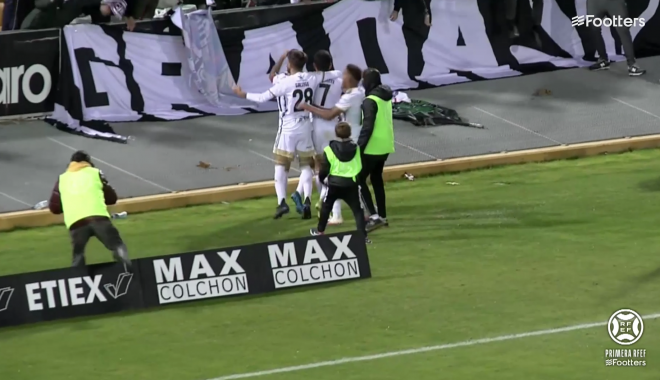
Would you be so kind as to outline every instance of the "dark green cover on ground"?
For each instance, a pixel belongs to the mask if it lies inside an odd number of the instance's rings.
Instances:
[[[410,122],[417,126],[430,126],[439,125],[458,124],[460,125],[465,123],[455,110],[434,104],[421,100],[411,100],[411,103],[402,102],[393,104],[393,118]]]

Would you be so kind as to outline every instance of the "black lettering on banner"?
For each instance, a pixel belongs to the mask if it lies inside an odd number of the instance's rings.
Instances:
[[[184,293],[184,291],[181,285],[179,284],[175,284],[174,287],[174,294],[175,298],[180,299],[183,297]],[[178,294],[177,295],[177,290],[179,290]]]
[[[289,281],[289,283],[296,283],[298,278],[297,273],[295,270],[296,269],[289,269],[287,272],[287,278]]]
[[[279,271],[274,272],[274,279],[277,284],[281,285],[285,284],[284,280],[282,280],[280,275],[284,274],[282,270],[277,270]]]
[[[160,288],[159,291],[161,299],[166,300],[167,300],[171,299],[171,295],[170,297],[165,297],[164,292],[165,289],[169,289],[165,286],[164,286]],[[170,292],[169,294],[171,294]]]
[[[80,70],[84,91],[84,98],[85,106],[89,108],[105,106],[109,106],[109,101],[107,94],[101,95],[96,92],[96,87],[93,74],[91,68],[91,62],[101,63],[109,67],[115,67],[119,69],[124,73],[126,81],[126,85],[130,95],[131,110],[142,114],[144,110],[144,100],[139,86],[133,75],[134,68],[132,62],[126,58],[126,43],[123,38],[123,30],[101,26],[102,31],[114,40],[117,45],[118,64],[98,58],[92,48],[78,48],[73,51]],[[91,89],[89,94],[87,89]]]
[[[243,42],[246,39],[244,30],[232,28],[228,29],[223,29],[217,28],[221,43],[226,57],[227,63],[232,74],[233,79],[237,82],[239,82],[242,53],[244,49]],[[275,63],[271,56],[270,57],[273,67]],[[270,69],[272,69],[271,65]],[[270,71],[266,74],[270,73]]]
[[[335,271],[335,274],[340,278],[344,276],[345,274],[346,269],[342,264],[344,263],[339,262],[337,264],[336,262],[334,267]],[[341,271],[339,270],[340,268],[341,270]]]
[[[376,18],[366,18],[357,21],[358,34],[364,55],[366,65],[370,68],[375,68],[382,74],[388,74],[389,70],[387,66],[378,42],[378,38],[376,26]]]
[[[269,54],[269,67],[266,73],[266,74],[270,74],[275,66],[276,64],[276,63],[272,57],[272,54]]]
[[[310,88],[305,88],[305,90],[298,89],[293,92],[293,96],[297,98],[294,108],[295,109],[297,110],[297,108],[303,100],[307,103],[312,103],[313,99],[313,90]]]
[[[215,281],[209,285],[209,289],[212,294],[219,294],[219,284]]]
[[[318,85],[320,86],[319,87],[323,89],[323,96],[320,105],[322,107],[324,107],[327,99],[327,95],[331,86],[330,84],[322,83]]]
[[[466,46],[466,44],[461,30],[459,25],[458,30],[458,36],[456,46]]]
[[[114,63],[97,58],[92,48],[78,48],[74,50],[75,57],[81,77],[83,89],[85,106],[89,108],[106,106],[110,106],[108,95],[106,92],[97,92],[93,74],[91,67],[91,62],[97,62],[102,63],[108,66],[112,66],[117,67]]]
[[[178,62],[179,63],[175,63],[163,62],[161,65],[161,75],[164,76],[181,76],[182,68],[182,63]]]
[[[144,116],[144,112],[145,102],[139,85],[134,76],[134,67],[130,59],[126,58],[126,43],[123,37],[123,30],[101,26],[102,31],[117,43],[117,48],[118,64],[97,57],[93,48],[78,48],[74,50],[75,59],[78,65],[81,76],[84,93],[84,105],[88,108],[110,106],[108,94],[104,92],[97,92],[93,72],[91,68],[91,63],[95,62],[103,64],[109,67],[116,67],[122,71],[126,80],[126,87],[130,95],[130,102],[132,110]],[[166,76],[181,76],[182,64],[175,62],[163,62],[161,68],[161,75]]]
[[[486,80],[486,78],[482,77],[477,74],[470,71],[468,71],[449,69],[450,73],[457,74],[458,76],[466,78],[472,81],[475,81]]]
[[[207,284],[208,286],[208,283],[205,283],[201,281],[197,283],[197,294],[203,296],[207,294],[207,292],[202,292],[204,291],[200,290],[200,285]]]

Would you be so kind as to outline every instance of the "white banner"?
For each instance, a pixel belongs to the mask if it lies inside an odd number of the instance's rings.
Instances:
[[[246,113],[277,110],[275,102],[258,105],[233,97],[230,90],[235,81],[247,92],[265,92],[271,85],[267,74],[285,50],[302,49],[310,57],[307,69],[312,70],[313,54],[322,49],[332,53],[336,70],[350,64],[377,68],[383,75],[383,81],[395,90],[422,88],[479,80],[507,77],[568,67],[582,67],[592,64],[596,57],[591,36],[585,29],[571,27],[571,18],[586,11],[585,0],[544,0],[542,24],[524,37],[512,40],[496,33],[499,17],[476,0],[432,0],[429,5],[433,20],[431,27],[424,26],[424,20],[403,10],[396,20],[391,21],[392,1],[343,0],[323,10],[287,22],[237,33],[230,29],[219,34],[209,13],[198,11],[180,17],[186,45],[180,37],[124,32],[115,28],[90,25],[67,26],[64,30],[66,51],[71,63],[71,75],[60,78],[59,104],[53,117],[63,129],[125,142],[125,137],[115,135],[107,122],[150,120],[175,120],[206,115],[241,115]],[[608,28],[602,29],[610,60],[621,60],[620,49]],[[649,3],[641,16],[650,17],[656,13],[659,0],[644,0]],[[632,28],[633,37],[640,33],[641,28]]]

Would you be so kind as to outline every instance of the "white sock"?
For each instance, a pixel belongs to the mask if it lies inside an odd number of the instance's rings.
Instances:
[[[371,215],[370,218],[370,219],[375,220],[376,220],[380,218],[378,214],[373,214],[375,215]]]
[[[301,171],[301,174],[299,178],[299,180],[296,190],[302,197],[304,186],[303,178],[303,174]]]
[[[310,166],[305,166],[301,168],[300,182],[302,185],[303,194],[303,199],[310,198],[311,200],[313,172]]]
[[[278,200],[278,206],[286,199],[288,178],[287,173],[284,166],[280,165],[275,165],[275,174],[274,178],[275,182],[275,188]]]
[[[322,188],[320,194],[320,200],[322,204],[324,202],[327,195],[328,189],[328,187],[324,185],[322,185]]]
[[[341,201],[339,200],[335,201],[335,202],[333,206],[332,213],[333,219],[342,219],[342,208]]]

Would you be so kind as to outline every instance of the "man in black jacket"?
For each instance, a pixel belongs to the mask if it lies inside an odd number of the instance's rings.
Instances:
[[[424,67],[424,60],[422,50],[424,44],[428,37],[430,31],[431,21],[428,0],[395,0],[393,11],[390,16],[390,21],[397,21],[400,11],[403,11],[403,26],[402,31],[407,46],[408,74],[410,79],[415,81],[417,77],[421,75]]]
[[[393,95],[392,91],[388,86],[382,85],[381,75],[377,69],[369,68],[363,72],[363,86],[365,90],[365,98],[362,103],[363,117],[363,124],[357,143],[362,153],[362,170],[360,174],[360,184],[362,200],[370,215],[370,219],[367,225],[367,230],[370,231],[383,226],[388,226],[386,210],[386,201],[383,177],[383,170],[390,153],[394,153],[394,138],[392,112],[392,101]],[[367,183],[367,178],[370,178],[376,200],[377,209],[374,205]]]
[[[360,192],[358,184],[358,177],[362,167],[360,149],[350,138],[351,134],[351,126],[346,122],[339,122],[334,129],[339,141],[332,141],[324,150],[318,175],[320,181],[327,184],[328,190],[322,204],[320,217],[317,228],[310,230],[311,235],[316,236],[324,234],[334,203],[338,200],[344,200],[352,210],[356,223],[357,230],[364,233],[366,242],[371,243],[366,236],[365,222],[360,201]]]

